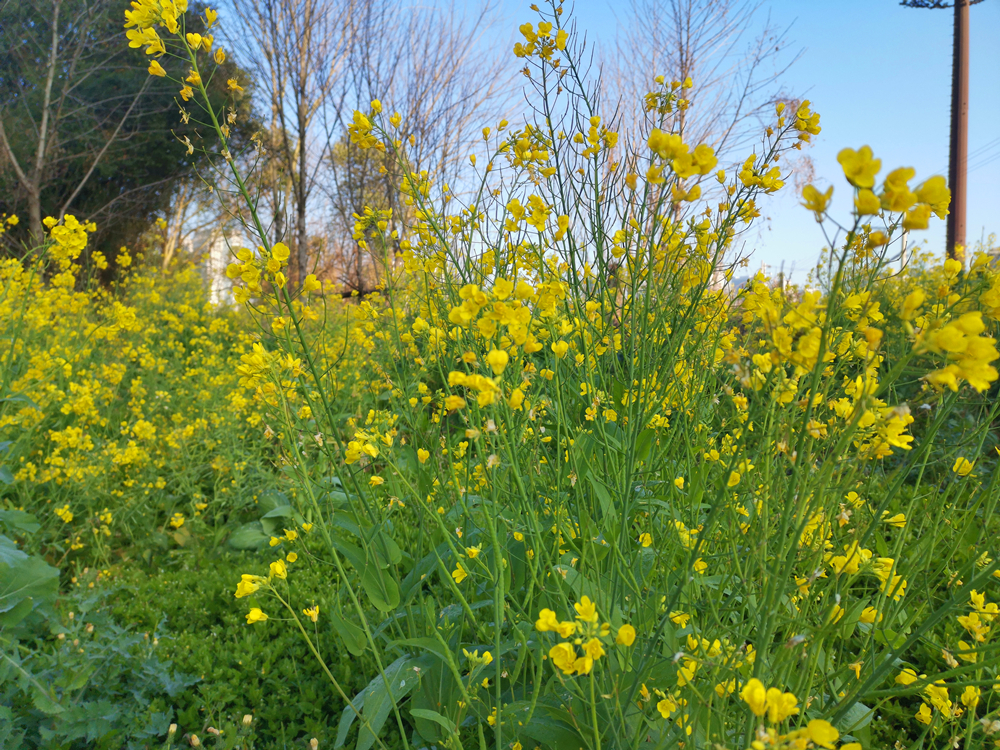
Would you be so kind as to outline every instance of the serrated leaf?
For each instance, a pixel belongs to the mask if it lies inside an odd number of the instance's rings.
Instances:
[[[36,688],[33,692],[32,699],[32,703],[37,709],[50,716],[63,713],[65,709],[48,695],[41,690]]]

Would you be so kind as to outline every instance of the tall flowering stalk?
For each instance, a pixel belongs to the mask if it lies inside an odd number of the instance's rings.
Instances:
[[[897,168],[879,182],[881,165],[867,146],[839,156],[855,199],[851,221],[840,227],[827,213],[832,190],[804,189],[804,204],[833,235],[813,290],[786,290],[759,274],[736,288],[738,239],[760,214],[759,201],[784,187],[784,157],[820,132],[819,117],[804,101],[792,111],[779,102],[752,155],[722,170],[710,144],[689,143],[680,125],[693,82],[658,78],[643,102],[651,129],[643,143],[624,143],[578,67],[576,40],[558,4],[547,6],[514,47],[539,106],[522,124],[485,127],[481,152],[472,156],[471,198],[462,203],[406,160],[407,122],[377,101],[355,113],[347,135],[361,149],[378,149],[405,167],[398,188],[412,220],[388,235],[390,215],[370,207],[356,215],[355,241],[383,262],[382,288],[354,304],[329,306],[315,277],[293,291],[283,273],[290,249],[270,240],[203,86],[213,39],[184,33],[182,4],[136,1],[127,15],[131,44],[181,62],[180,98],[200,102],[219,135],[235,191],[245,200],[259,247],[238,249],[227,273],[260,334],[240,367],[241,387],[252,393],[298,494],[267,574],[246,573],[235,594],[250,599],[249,623],[291,623],[323,663],[318,621],[328,617],[340,647],[368,660],[373,681],[353,697],[326,671],[345,708],[336,747],[354,735],[361,750],[379,742],[390,714],[404,746],[589,747],[858,748],[880,740],[874,714],[892,716],[912,737],[982,739],[997,732],[996,705],[982,694],[1000,684],[990,634],[996,611],[996,471],[980,474],[939,437],[959,408],[975,410],[962,451],[979,455],[998,407],[974,397],[994,387],[1000,277],[986,256],[892,275],[887,259],[902,230],[919,230],[947,212],[949,193],[939,177],[910,188],[914,170]],[[304,600],[289,584],[302,563],[329,565],[330,587]],[[154,58],[151,75],[170,75]]]

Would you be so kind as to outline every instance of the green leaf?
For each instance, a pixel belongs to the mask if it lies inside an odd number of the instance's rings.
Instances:
[[[416,687],[420,680],[419,671],[415,671],[412,667],[424,665],[422,661],[408,656],[402,656],[384,669],[385,681],[382,674],[373,679],[352,703],[362,712],[365,720],[360,728],[356,750],[370,750],[375,741],[376,733],[381,731],[393,707],[393,703],[398,706],[401,699]],[[343,746],[348,732],[356,716],[350,705],[342,713],[335,749]],[[387,690],[386,680],[390,686]]]
[[[334,746],[335,750],[344,746],[347,735],[354,720],[359,714],[357,713],[363,710],[366,696],[369,686],[367,686],[352,699],[350,704],[345,707],[338,725],[338,731]]]
[[[593,474],[589,474],[587,478],[598,499],[605,521],[609,520],[614,523],[617,519],[617,514],[612,497],[607,487]]]
[[[868,726],[871,722],[874,714],[874,710],[862,703],[858,702],[852,705],[841,720],[839,729],[843,733],[854,734]]]
[[[268,543],[269,537],[262,530],[260,522],[255,521],[250,523],[245,524],[234,531],[230,536],[227,542],[231,548],[239,550],[255,550],[260,548]]]
[[[300,524],[304,522],[304,518],[289,504],[285,504],[272,509],[263,515],[260,520],[260,524],[265,534],[278,536],[278,532],[296,524]]]
[[[278,507],[290,505],[288,497],[282,492],[275,490],[267,490],[259,496],[257,503],[259,510],[266,514]]]
[[[338,540],[333,545],[351,564],[359,573],[362,586],[374,606],[381,611],[388,612],[396,608],[400,600],[399,588],[395,581],[387,572],[382,570],[375,559],[370,560],[361,549],[352,544]]]
[[[0,628],[12,627],[20,623],[34,608],[34,601],[32,597],[28,597],[23,599],[10,609],[0,615]]]
[[[16,542],[0,534],[0,566],[5,565],[13,565],[17,562],[28,559],[28,555],[17,547]]]
[[[13,475],[7,466],[0,466],[0,482],[2,482],[6,485],[12,484],[14,480]]]
[[[433,552],[422,557],[401,582],[402,599],[406,604],[416,595],[428,575],[437,568],[438,557],[445,557],[449,548],[447,543],[443,543],[436,548],[436,554]]]
[[[587,745],[569,723],[560,720],[552,716],[546,716],[540,710],[532,718],[530,722],[521,728],[521,733],[540,743],[554,749],[582,748]]]
[[[635,455],[638,461],[648,462],[655,439],[655,432],[651,429],[646,428],[642,431],[637,438]]]
[[[62,713],[65,709],[57,702],[39,688],[33,689],[32,702],[37,709],[50,716]]]
[[[409,713],[416,718],[432,721],[438,724],[445,729],[447,733],[453,737],[456,733],[456,728],[454,724],[441,714],[439,712],[427,709],[412,708]]]
[[[359,627],[334,612],[329,616],[334,629],[342,639],[349,652],[355,656],[360,656],[365,650],[367,646],[367,640],[363,630]]]
[[[34,607],[46,601],[53,601],[58,593],[59,571],[39,557],[27,557],[24,559],[18,560],[11,564],[0,564],[0,612],[7,612],[13,609],[18,603],[27,598],[34,598]]]
[[[437,639],[429,637],[417,637],[393,641],[394,645],[407,646],[420,649],[427,651],[436,656],[444,663],[448,663],[448,657],[444,649],[441,644]]]
[[[0,512],[0,523],[10,528],[15,528],[25,533],[30,534],[37,532],[41,527],[34,515],[20,510],[6,510]]]

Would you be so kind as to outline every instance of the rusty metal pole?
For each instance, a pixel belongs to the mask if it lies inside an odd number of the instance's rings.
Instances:
[[[949,163],[949,184],[952,200],[947,221],[946,253],[952,259],[956,254],[956,246],[966,246],[966,201],[968,134],[969,84],[969,0],[954,0],[954,30],[951,123]]]

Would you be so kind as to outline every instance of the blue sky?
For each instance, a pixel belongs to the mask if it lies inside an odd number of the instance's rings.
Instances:
[[[791,25],[789,40],[803,54],[782,79],[787,94],[808,98],[822,117],[822,130],[809,153],[814,161],[817,187],[835,186],[833,212],[846,220],[850,207],[850,192],[835,157],[840,149],[868,144],[883,161],[883,173],[898,166],[914,166],[919,181],[933,174],[947,175],[949,132],[952,19],[951,10],[918,10],[901,7],[896,0],[765,0],[762,9],[779,26]],[[971,8],[968,240],[970,244],[981,235],[1000,230],[1000,0],[988,0]],[[765,261],[775,272],[783,261],[787,272],[794,266],[794,281],[803,281],[806,270],[813,266],[824,243],[822,231],[789,186],[761,207],[766,219],[757,234],[746,237],[754,249],[754,266]],[[613,45],[618,16],[622,15],[624,4],[597,0],[579,0],[573,9],[581,31],[599,43]],[[538,18],[526,2],[500,1],[512,32],[518,23]],[[933,219],[930,230],[920,233],[930,249],[944,251],[945,223]]]

